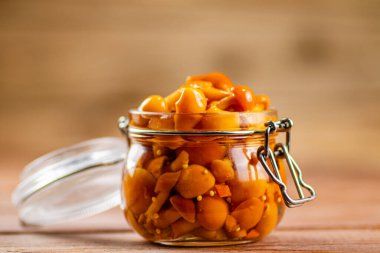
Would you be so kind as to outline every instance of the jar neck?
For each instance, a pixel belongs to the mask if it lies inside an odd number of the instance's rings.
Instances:
[[[152,144],[150,143],[162,144],[162,146],[166,146],[168,144],[174,144],[180,146],[186,145],[187,146],[197,146],[210,143],[218,143],[219,145],[236,146],[234,145],[256,146],[260,146],[264,144],[265,137],[263,133],[258,133],[251,135],[198,135],[194,136],[184,135],[165,135],[137,134],[133,133],[128,135],[129,143],[132,144],[138,143],[141,144]],[[276,138],[277,134],[270,136],[270,142],[274,143]]]
[[[145,112],[132,110],[128,113],[128,117],[120,117],[118,126],[122,128],[126,126],[125,121],[131,127],[148,130],[167,131],[181,132],[190,130],[195,132],[212,131],[231,131],[254,130],[265,130],[265,122],[278,120],[277,111],[273,109],[265,111],[257,112],[234,112],[212,113],[171,113]]]

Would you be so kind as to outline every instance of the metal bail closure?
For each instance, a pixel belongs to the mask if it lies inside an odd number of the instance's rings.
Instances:
[[[316,198],[315,190],[309,185],[303,181],[301,170],[289,152],[290,142],[290,131],[293,124],[290,119],[284,119],[274,122],[270,121],[265,124],[266,128],[265,135],[265,144],[258,149],[257,156],[260,162],[273,181],[279,185],[285,204],[289,207],[297,207]],[[285,158],[290,171],[299,196],[299,199],[294,199],[287,193],[287,187],[283,181],[279,172],[278,166],[275,158]],[[286,146],[282,143],[276,144],[273,152],[269,146],[269,141],[270,135],[276,132],[286,132]],[[306,189],[311,194],[305,197],[302,188]],[[268,160],[271,165],[269,167]]]

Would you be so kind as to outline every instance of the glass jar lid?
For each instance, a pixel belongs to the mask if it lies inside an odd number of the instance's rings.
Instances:
[[[126,155],[127,149],[124,139],[112,137],[106,137],[86,141],[64,148],[49,153],[33,161],[24,168],[21,177],[21,181],[13,193],[12,198],[13,203],[17,206],[20,220],[25,224],[30,225],[46,225],[59,223],[70,220],[74,220],[90,216],[107,210],[119,205],[121,201],[120,193],[122,169]]]

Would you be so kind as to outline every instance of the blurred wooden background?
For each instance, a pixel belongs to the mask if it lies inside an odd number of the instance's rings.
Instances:
[[[380,122],[380,2],[376,0],[313,0],[309,1],[195,0],[184,1],[166,0],[147,1],[97,0],[36,0],[32,1],[0,0],[0,248],[6,251],[38,252],[54,248],[68,252],[72,249],[105,250],[149,250],[152,246],[144,244],[129,230],[118,209],[82,222],[72,222],[60,227],[47,228],[47,233],[34,233],[18,225],[16,209],[10,203],[10,196],[17,183],[20,170],[32,159],[51,150],[87,139],[110,135],[120,136],[116,123],[118,118],[153,93],[165,95],[182,83],[187,75],[219,71],[229,74],[234,82],[251,86],[255,92],[271,95],[273,106],[279,109],[281,116],[292,117],[295,122],[292,152],[304,171],[305,179],[317,189],[318,199],[312,203],[288,212],[278,231],[261,243],[245,249],[298,250],[379,251],[379,196],[376,189],[380,176],[379,162]],[[241,253],[244,248],[234,248]]]
[[[119,134],[116,124],[117,118],[139,103],[146,96],[153,93],[165,95],[182,83],[187,75],[218,71],[228,74],[235,82],[250,85],[256,93],[265,93],[271,96],[273,106],[279,109],[280,115],[292,117],[295,123],[292,151],[304,169],[332,170],[351,169],[360,171],[378,169],[380,89],[380,2],[376,0],[294,1],[178,1],[170,0],[148,1],[46,1],[11,1],[1,0],[0,8],[0,173],[19,169],[32,159],[50,150],[90,138]]]

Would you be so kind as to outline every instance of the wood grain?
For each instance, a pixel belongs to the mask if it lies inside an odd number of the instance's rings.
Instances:
[[[30,234],[24,234],[16,236],[12,235],[0,235],[0,240],[3,245],[0,249],[7,252],[20,252],[24,251],[31,252],[138,252],[167,252],[171,251],[176,252],[180,251],[215,252],[247,252],[264,251],[299,252],[303,251],[318,252],[378,252],[380,247],[380,230],[363,230],[357,229],[343,230],[335,229],[324,231],[312,230],[294,231],[278,230],[269,237],[258,243],[245,245],[207,248],[191,248],[165,247],[149,243],[144,241],[136,234],[131,232],[99,233],[51,234],[52,233]]]
[[[0,121],[0,159],[15,158],[29,160],[47,151],[89,138],[119,134],[116,124],[117,118],[139,103],[145,97],[154,93],[165,95],[182,83],[187,75],[219,70],[231,76],[233,81],[251,86],[255,92],[270,95],[273,107],[278,108],[282,117],[291,117],[295,120],[294,153],[312,164],[318,161],[324,167],[365,166],[375,170],[379,161],[377,150],[380,134],[376,126],[380,123],[380,116],[374,109],[380,107],[380,73],[378,69],[380,54],[380,6],[378,0],[328,1],[252,1],[248,0],[188,1],[160,0],[156,1],[103,1],[99,0],[59,1],[8,1],[0,1]]]
[[[187,75],[220,70],[231,76],[233,81],[251,86],[255,92],[270,95],[273,106],[279,109],[280,115],[292,117],[295,122],[292,140],[292,152],[303,170],[307,181],[317,189],[318,199],[304,207],[288,210],[277,230],[261,243],[232,247],[190,249],[192,251],[251,251],[380,252],[379,142],[380,138],[379,124],[380,88],[380,5],[378,0],[284,1],[216,0],[207,1],[193,0],[186,1],[164,0],[150,1],[54,0],[18,1],[4,0],[0,4],[0,252],[129,252],[188,251],[188,249],[162,247],[144,242],[139,236],[131,231],[118,208],[84,220],[43,228],[26,228],[19,225],[17,211],[11,204],[10,196],[18,181],[21,168],[37,156],[52,150],[90,138],[119,134],[116,124],[117,118],[139,103],[144,97],[153,93],[164,95],[177,87]]]
[[[253,244],[230,247],[215,247],[212,251],[240,251],[244,252],[253,251],[284,251],[353,252],[378,252],[380,248],[380,196],[377,192],[380,174],[376,173],[363,171],[359,173],[351,173],[341,174],[334,171],[322,174],[315,170],[305,174],[305,178],[317,189],[318,196],[317,200],[302,207],[287,210],[284,218],[276,231],[261,242]],[[140,252],[181,251],[190,249],[165,247],[147,243],[131,230],[125,221],[120,209],[116,208],[105,213],[79,221],[41,228],[28,228],[22,227],[18,224],[16,210],[11,205],[9,198],[10,194],[16,183],[17,170],[0,179],[2,187],[0,195],[1,200],[0,213],[0,252],[81,252],[85,251],[94,252],[106,252],[110,251],[125,252],[142,251]],[[191,251],[209,252],[211,248],[192,248]]]

